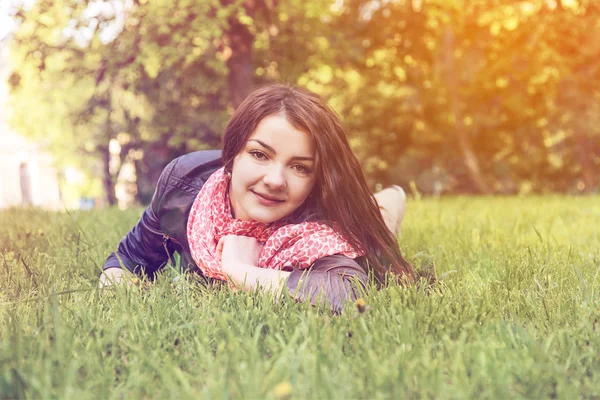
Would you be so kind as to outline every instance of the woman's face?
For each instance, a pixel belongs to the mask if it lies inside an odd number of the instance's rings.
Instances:
[[[283,115],[273,115],[265,118],[260,122],[242,150],[235,158],[233,163],[229,194],[235,217],[242,220],[252,220],[264,223],[271,223],[287,216],[303,204],[315,184],[315,152],[314,145],[308,133],[298,130],[290,124]]]

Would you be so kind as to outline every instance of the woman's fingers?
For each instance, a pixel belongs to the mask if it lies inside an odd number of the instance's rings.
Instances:
[[[256,238],[245,236],[231,235],[227,235],[222,238],[217,247],[218,249],[222,240],[222,246],[220,250],[217,250],[217,255],[220,259],[221,263],[227,267],[238,264],[258,265],[259,258],[262,251],[263,246]]]

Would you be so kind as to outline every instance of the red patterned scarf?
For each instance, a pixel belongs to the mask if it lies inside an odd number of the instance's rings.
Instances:
[[[297,224],[286,224],[280,220],[270,224],[266,224],[254,221],[242,221],[232,217],[228,190],[229,179],[222,168],[211,175],[198,194],[192,206],[187,225],[187,235],[192,257],[200,269],[206,276],[223,280],[228,279],[222,272],[221,261],[217,254],[217,246],[222,236],[235,235],[254,237],[264,246],[257,267],[275,269],[304,269],[310,267],[317,259],[334,254],[342,254],[354,259],[363,254],[356,250],[333,229],[325,224],[317,222],[304,222]]]

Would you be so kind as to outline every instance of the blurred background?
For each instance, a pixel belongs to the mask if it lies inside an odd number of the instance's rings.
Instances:
[[[496,195],[560,193],[577,194],[600,192],[600,2],[589,0],[301,0],[0,0],[0,207],[31,204],[56,209],[141,205],[149,203],[160,171],[173,158],[187,152],[218,147],[223,130],[234,109],[255,86],[269,81],[302,85],[324,96],[341,116],[352,145],[374,190],[395,183],[414,195],[478,194]]]

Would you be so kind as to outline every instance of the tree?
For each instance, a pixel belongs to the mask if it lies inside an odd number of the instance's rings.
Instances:
[[[598,123],[598,59],[600,38],[598,7],[591,1],[417,0],[382,1],[350,0],[333,3],[321,0],[245,0],[107,1],[40,0],[29,9],[19,10],[20,23],[14,39],[15,74],[12,78],[16,125],[20,131],[43,137],[67,158],[101,171],[108,203],[114,202],[114,184],[121,164],[134,163],[138,172],[138,196],[143,203],[149,200],[160,171],[169,160],[185,152],[218,146],[221,132],[233,110],[256,84],[277,81],[303,85],[327,98],[340,114],[372,186],[415,182],[418,189],[427,192],[509,193],[554,190],[594,191],[599,182],[594,173],[600,162]]]

